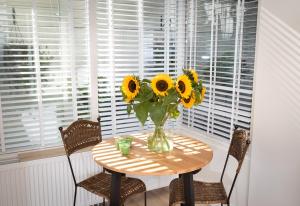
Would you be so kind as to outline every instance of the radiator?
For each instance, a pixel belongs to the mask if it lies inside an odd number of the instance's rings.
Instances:
[[[73,206],[74,185],[71,173],[66,156],[56,157],[26,162],[9,164],[0,166],[0,206]],[[83,153],[78,153],[71,156],[71,160],[73,165],[76,176],[77,182],[101,171],[101,169],[93,160],[90,152],[85,152]],[[176,176],[163,176],[159,177],[149,176],[144,176],[138,177],[144,181],[148,190],[155,189],[161,187],[168,186],[169,182]],[[78,188],[77,198],[77,202],[76,206],[87,206],[102,202],[103,199],[90,193],[81,188]]]
[[[16,163],[7,165],[2,165],[0,168],[0,206],[68,206],[73,204],[74,185],[67,159],[64,155],[59,157],[51,158],[20,163]],[[90,152],[86,152],[84,153],[73,155],[72,161],[76,175],[76,177],[79,181],[102,170],[93,161]],[[79,188],[77,196],[77,205],[89,205],[99,203],[102,199],[88,192],[83,189]]]

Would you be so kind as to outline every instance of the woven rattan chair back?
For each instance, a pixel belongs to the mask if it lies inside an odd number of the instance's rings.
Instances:
[[[64,130],[62,127],[59,128],[64,146],[67,155],[69,156],[73,153],[81,149],[98,144],[102,141],[101,132],[100,122],[100,118],[98,116],[98,122],[95,122],[87,120],[82,120],[80,119],[74,122]]]
[[[59,127],[59,129],[64,146],[67,157],[75,187],[74,199],[73,206],[75,206],[76,202],[77,189],[78,185],[72,165],[72,163],[70,159],[70,155],[75,152],[81,149],[98,144],[102,141],[100,121],[100,117],[97,118],[98,122],[88,121],[90,120],[84,120],[80,119],[74,122],[70,125],[64,130],[63,127]]]
[[[235,158],[238,162],[238,165],[237,172],[239,172],[241,168],[243,161],[249,145],[250,143],[249,136],[249,132],[243,129],[235,129],[235,130],[232,137],[231,143],[229,149],[228,154]]]
[[[228,202],[229,200],[233,189],[238,175],[239,173],[244,159],[249,146],[251,142],[249,138],[249,132],[246,130],[235,127],[232,137],[230,145],[226,159],[224,167],[222,172],[221,179],[221,183],[223,180],[224,174],[226,169],[229,157],[230,156],[231,156],[237,160],[238,164],[236,171],[236,173],[228,195]]]
[[[76,204],[77,188],[81,187],[93,193],[103,197],[103,205],[105,206],[105,197],[109,196],[111,192],[111,188],[110,184],[112,176],[106,173],[105,172],[105,168],[103,168],[103,172],[100,173],[78,183],[77,183],[71,161],[69,156],[74,152],[87,147],[96,145],[102,141],[100,121],[100,117],[98,117],[96,122],[85,120],[78,120],[74,122],[68,127],[65,130],[61,127],[59,128],[64,145],[67,156],[68,161],[72,175],[75,187],[73,203],[73,206],[77,205]],[[142,192],[146,192],[146,188],[144,182],[138,179],[134,178],[125,178],[121,177],[123,178],[121,188],[122,193],[120,195],[122,204],[126,199],[126,198],[134,194]],[[146,193],[145,194],[145,206],[146,206]]]

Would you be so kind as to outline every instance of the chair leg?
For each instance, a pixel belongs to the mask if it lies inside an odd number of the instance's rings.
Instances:
[[[103,204],[101,205],[105,206],[106,202],[105,204],[105,198],[103,196]]]
[[[144,206],[147,206],[147,192],[145,190],[144,197]]]
[[[75,185],[75,190],[74,195],[73,206],[77,205],[76,204],[77,188],[77,185]]]

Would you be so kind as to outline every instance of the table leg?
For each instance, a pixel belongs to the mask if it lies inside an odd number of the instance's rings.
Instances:
[[[111,189],[110,202],[110,206],[120,206],[120,193],[121,183],[121,179],[122,173],[112,172],[112,176]]]
[[[185,206],[185,204],[183,203],[181,203],[180,206]],[[182,178],[182,174],[179,174],[179,178]]]
[[[183,181],[184,185],[184,194],[185,202],[184,206],[195,206],[194,188],[193,181],[193,172],[188,173],[182,174]]]

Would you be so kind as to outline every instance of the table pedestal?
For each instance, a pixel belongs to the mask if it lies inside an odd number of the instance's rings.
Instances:
[[[184,187],[185,206],[194,206],[195,202],[193,176],[197,172],[211,161],[213,154],[210,146],[198,140],[188,137],[180,135],[173,135],[174,148],[173,151],[165,153],[157,153],[149,151],[147,145],[147,141],[148,133],[142,133],[140,134],[135,134],[131,147],[130,152],[127,156],[123,156],[119,150],[116,147],[114,138],[104,140],[100,143],[94,146],[92,150],[93,158],[97,163],[105,168],[112,174],[111,184],[110,203],[111,206],[120,206],[121,202],[120,194],[121,182],[122,176],[126,174],[137,175],[158,176],[180,174],[183,181]]]
[[[183,178],[184,189],[184,193],[185,203],[182,203],[181,206],[194,206],[195,204],[194,188],[193,181],[193,175],[199,172],[202,169],[200,169],[187,173],[181,174],[180,173],[179,178]]]
[[[121,178],[122,174],[117,172],[112,172],[112,178],[111,187],[111,191],[110,206],[120,206],[120,194],[121,182]]]
[[[195,204],[194,193],[193,178],[193,174],[191,171],[190,173],[186,173],[182,175],[184,186],[184,192],[185,202],[184,206],[194,206]]]

